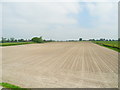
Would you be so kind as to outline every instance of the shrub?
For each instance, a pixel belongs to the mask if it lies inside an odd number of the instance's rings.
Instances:
[[[43,43],[44,42],[42,38],[43,37],[34,37],[33,36],[32,41],[38,43]]]

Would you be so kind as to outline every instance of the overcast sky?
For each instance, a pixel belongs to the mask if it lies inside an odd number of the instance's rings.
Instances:
[[[100,38],[106,38],[117,39],[118,35],[118,8],[117,3],[113,2],[33,2],[4,2],[2,5],[2,13],[3,17],[2,21],[3,27],[3,36],[8,38],[12,37],[17,38],[22,38],[29,39],[35,36],[43,36],[44,39],[65,40],[72,39],[77,39],[81,37],[84,39],[88,39],[93,38],[97,39]]]

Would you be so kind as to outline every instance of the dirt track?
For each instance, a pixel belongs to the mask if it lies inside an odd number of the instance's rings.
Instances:
[[[118,54],[117,52],[107,48],[94,44],[90,42],[54,42],[54,43],[34,44],[15,46],[13,46],[3,47],[3,63],[3,81],[18,85],[22,87],[41,88],[71,88],[101,88],[117,88],[118,86]]]

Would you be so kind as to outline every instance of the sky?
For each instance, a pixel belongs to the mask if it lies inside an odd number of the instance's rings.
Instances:
[[[118,37],[118,3],[116,2],[16,2],[12,1],[14,2],[3,2],[0,6],[1,8],[2,6],[2,36],[8,38],[13,37],[19,39],[19,38],[30,39],[37,36],[37,37],[41,36],[45,39],[62,40],[78,40],[80,37],[84,39],[93,39],[91,38],[97,39],[101,38],[112,39],[117,39]],[[1,14],[0,17],[1,19]]]

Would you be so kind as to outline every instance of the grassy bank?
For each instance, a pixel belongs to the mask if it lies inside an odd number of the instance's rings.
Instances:
[[[100,45],[111,49],[116,51],[120,52],[120,48],[119,44],[120,42],[116,41],[94,41],[92,42]]]
[[[19,86],[14,85],[9,83],[6,83],[2,82],[1,84],[0,82],[0,86],[4,87],[5,88],[9,88],[11,90],[30,90],[32,89],[22,88]]]
[[[35,42],[12,42],[8,43],[0,43],[0,46],[7,46],[20,45],[29,44],[33,44]]]
[[[0,86],[7,88],[19,88],[21,87],[17,86],[7,83],[0,83]]]

